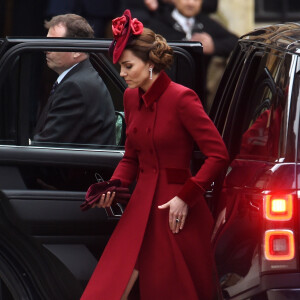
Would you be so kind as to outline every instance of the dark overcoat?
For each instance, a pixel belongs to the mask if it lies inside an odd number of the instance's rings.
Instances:
[[[217,130],[205,112],[198,97],[192,90],[171,81],[163,70],[149,90],[143,95],[139,89],[126,89],[124,97],[125,116],[127,125],[127,136],[124,156],[111,178],[120,179],[125,187],[137,179],[137,184],[128,205],[115,230],[91,278],[81,300],[120,300],[134,268],[139,270],[140,295],[142,300],[150,300],[214,299],[216,289],[213,258],[210,242],[213,219],[203,196],[204,190],[209,187],[212,181],[227,165],[228,155],[224,144]],[[190,206],[184,229],[177,234],[172,233],[169,226],[169,209],[161,210],[157,206],[167,202],[177,195]],[[192,178],[189,167],[195,140],[206,158],[205,162],[196,175]]]

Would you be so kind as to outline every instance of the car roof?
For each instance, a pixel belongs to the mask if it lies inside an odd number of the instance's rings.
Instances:
[[[279,50],[287,52],[294,53],[300,55],[300,21],[298,22],[292,22],[283,24],[271,25],[255,29],[255,30],[246,34],[241,37],[240,41],[245,42],[247,41],[256,43],[263,44],[269,47],[276,48]]]

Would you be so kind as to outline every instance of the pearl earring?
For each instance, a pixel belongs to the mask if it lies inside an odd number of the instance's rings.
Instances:
[[[152,74],[153,68],[151,67],[149,68],[150,76],[150,80],[152,80]]]

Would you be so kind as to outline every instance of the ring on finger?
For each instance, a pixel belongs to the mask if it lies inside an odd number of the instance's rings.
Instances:
[[[175,221],[177,222],[175,223],[177,223],[181,222],[180,221],[179,217],[178,219],[177,217]]]

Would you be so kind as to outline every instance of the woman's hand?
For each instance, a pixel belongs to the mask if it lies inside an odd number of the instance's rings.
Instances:
[[[100,208],[104,208],[109,207],[111,206],[115,196],[115,192],[107,192],[106,194],[102,194],[102,195],[99,200],[99,201],[94,204],[93,204],[92,208],[96,207]]]
[[[166,203],[160,206],[157,207],[160,209],[164,209],[169,208],[169,222],[170,228],[173,233],[177,233],[180,232],[178,231],[183,229],[184,225],[188,212],[188,206],[183,200],[176,196],[175,197]]]

